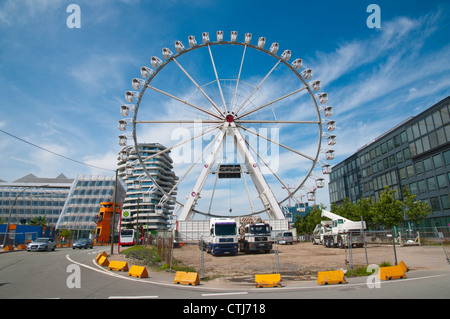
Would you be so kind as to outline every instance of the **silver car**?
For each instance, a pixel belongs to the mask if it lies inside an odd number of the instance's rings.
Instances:
[[[277,234],[277,240],[279,244],[293,244],[293,237],[292,232],[282,232]]]
[[[51,250],[54,251],[56,246],[54,239],[45,237],[42,237],[38,238],[34,241],[28,244],[27,245],[27,251],[47,251]]]

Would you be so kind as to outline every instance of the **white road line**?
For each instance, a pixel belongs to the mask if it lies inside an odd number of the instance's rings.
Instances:
[[[160,298],[157,296],[111,296],[107,298],[110,299],[153,299]]]
[[[205,297],[208,296],[218,296],[235,295],[241,295],[248,294],[248,292],[232,292],[228,293],[213,293],[207,294],[203,294],[201,295]]]

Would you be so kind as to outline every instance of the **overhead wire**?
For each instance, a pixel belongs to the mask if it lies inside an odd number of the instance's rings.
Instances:
[[[106,168],[100,167],[82,162],[68,157],[42,147],[26,140],[19,137],[15,135],[0,129],[0,133],[1,132],[7,135],[25,143],[42,150],[47,152],[65,159],[76,163],[94,168],[108,171],[115,172],[115,170]]]

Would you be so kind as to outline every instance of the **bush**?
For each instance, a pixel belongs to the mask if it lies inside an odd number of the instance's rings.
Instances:
[[[140,263],[145,266],[150,266],[154,270],[169,270],[169,265],[162,262],[162,258],[158,255],[157,247],[152,245],[145,246],[137,245],[138,246],[133,246],[122,251],[120,253],[125,255],[128,258],[137,260]],[[196,271],[182,264],[178,261],[174,259],[172,262],[172,271],[184,271],[191,272]]]

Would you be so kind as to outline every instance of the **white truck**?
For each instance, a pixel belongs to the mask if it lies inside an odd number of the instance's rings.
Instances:
[[[210,221],[210,230],[209,235],[200,242],[200,248],[215,256],[218,255],[226,255],[224,254],[237,255],[238,253],[238,241],[237,224],[235,219],[229,218],[212,218]]]
[[[351,240],[351,246],[362,247],[364,243],[362,231],[367,228],[364,221],[355,222],[328,211],[322,210],[321,216],[331,219],[331,221],[323,221],[314,228],[312,242],[314,244],[321,244],[329,248],[340,247],[338,248],[343,248],[349,245]]]
[[[271,231],[272,229],[269,223],[263,222],[260,216],[250,216],[246,217],[239,217],[237,220],[239,224],[239,250],[246,253],[253,252],[262,252],[269,253],[272,248],[272,244],[273,240],[271,236]]]

